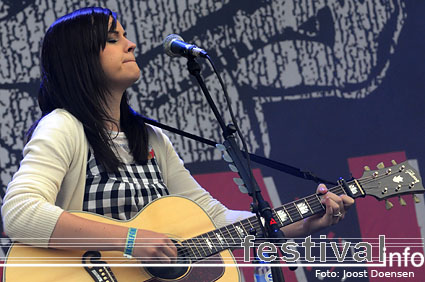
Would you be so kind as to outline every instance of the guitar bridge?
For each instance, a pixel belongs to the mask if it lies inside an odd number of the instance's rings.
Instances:
[[[95,266],[91,267],[85,266],[84,268],[89,274],[93,279],[93,281],[98,282],[103,282],[107,281],[112,282],[117,282],[117,281],[112,271],[105,261],[101,261],[100,259],[101,257],[101,253],[97,251],[88,251],[86,252],[85,252],[82,258],[82,263],[85,264],[97,264],[100,266]]]

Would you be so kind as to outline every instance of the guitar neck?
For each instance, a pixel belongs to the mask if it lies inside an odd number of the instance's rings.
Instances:
[[[256,216],[251,217],[243,220],[197,236],[183,242],[179,249],[179,255],[194,258],[194,260],[201,260],[229,248],[241,248],[241,243],[247,235],[255,234],[258,237],[264,237],[262,225]],[[311,216],[325,211],[325,207],[321,202],[322,194],[314,194],[294,201],[277,208],[272,211],[273,215],[279,227],[280,228]],[[364,196],[363,190],[357,180],[354,180],[328,189],[329,191],[338,195],[347,194],[354,198]]]

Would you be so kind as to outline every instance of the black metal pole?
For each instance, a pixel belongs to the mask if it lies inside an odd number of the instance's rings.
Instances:
[[[277,222],[273,217],[272,211],[269,204],[263,199],[259,186],[248,169],[245,159],[242,155],[241,151],[235,140],[234,130],[231,125],[227,127],[217,108],[200,74],[201,69],[200,65],[196,61],[194,57],[188,57],[187,66],[190,74],[196,78],[219,124],[223,131],[223,135],[225,139],[224,145],[228,154],[229,154],[238,170],[240,176],[248,190],[248,194],[253,197],[253,202],[254,212],[265,219],[265,234],[267,238],[272,238],[274,242],[280,243],[286,240],[283,233],[279,228]],[[272,274],[274,282],[279,282],[284,281],[283,273],[280,267],[271,267]],[[275,263],[279,263],[278,259]]]

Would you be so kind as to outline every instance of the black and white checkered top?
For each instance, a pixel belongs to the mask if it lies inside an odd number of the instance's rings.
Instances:
[[[115,145],[117,154],[124,160],[125,166],[119,168],[119,173],[108,173],[101,164],[97,162],[90,148],[87,166],[87,174],[85,192],[83,206],[83,210],[107,216],[115,219],[126,220],[130,219],[134,216],[146,205],[152,201],[162,196],[169,194],[163,178],[152,148],[150,148],[150,158],[146,165],[141,165],[135,164],[131,157],[129,162],[128,159],[129,152],[125,135],[120,133],[118,137],[113,140]]]

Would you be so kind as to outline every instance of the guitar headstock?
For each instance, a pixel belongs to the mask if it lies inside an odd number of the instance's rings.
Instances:
[[[423,193],[425,192],[425,190],[422,184],[422,180],[417,171],[409,165],[408,160],[402,163],[393,165],[393,166],[385,168],[382,164],[378,165],[378,170],[368,170],[367,166],[363,176],[358,181],[364,190],[365,194],[373,196],[379,200],[384,200],[391,197],[404,195],[408,194]]]

